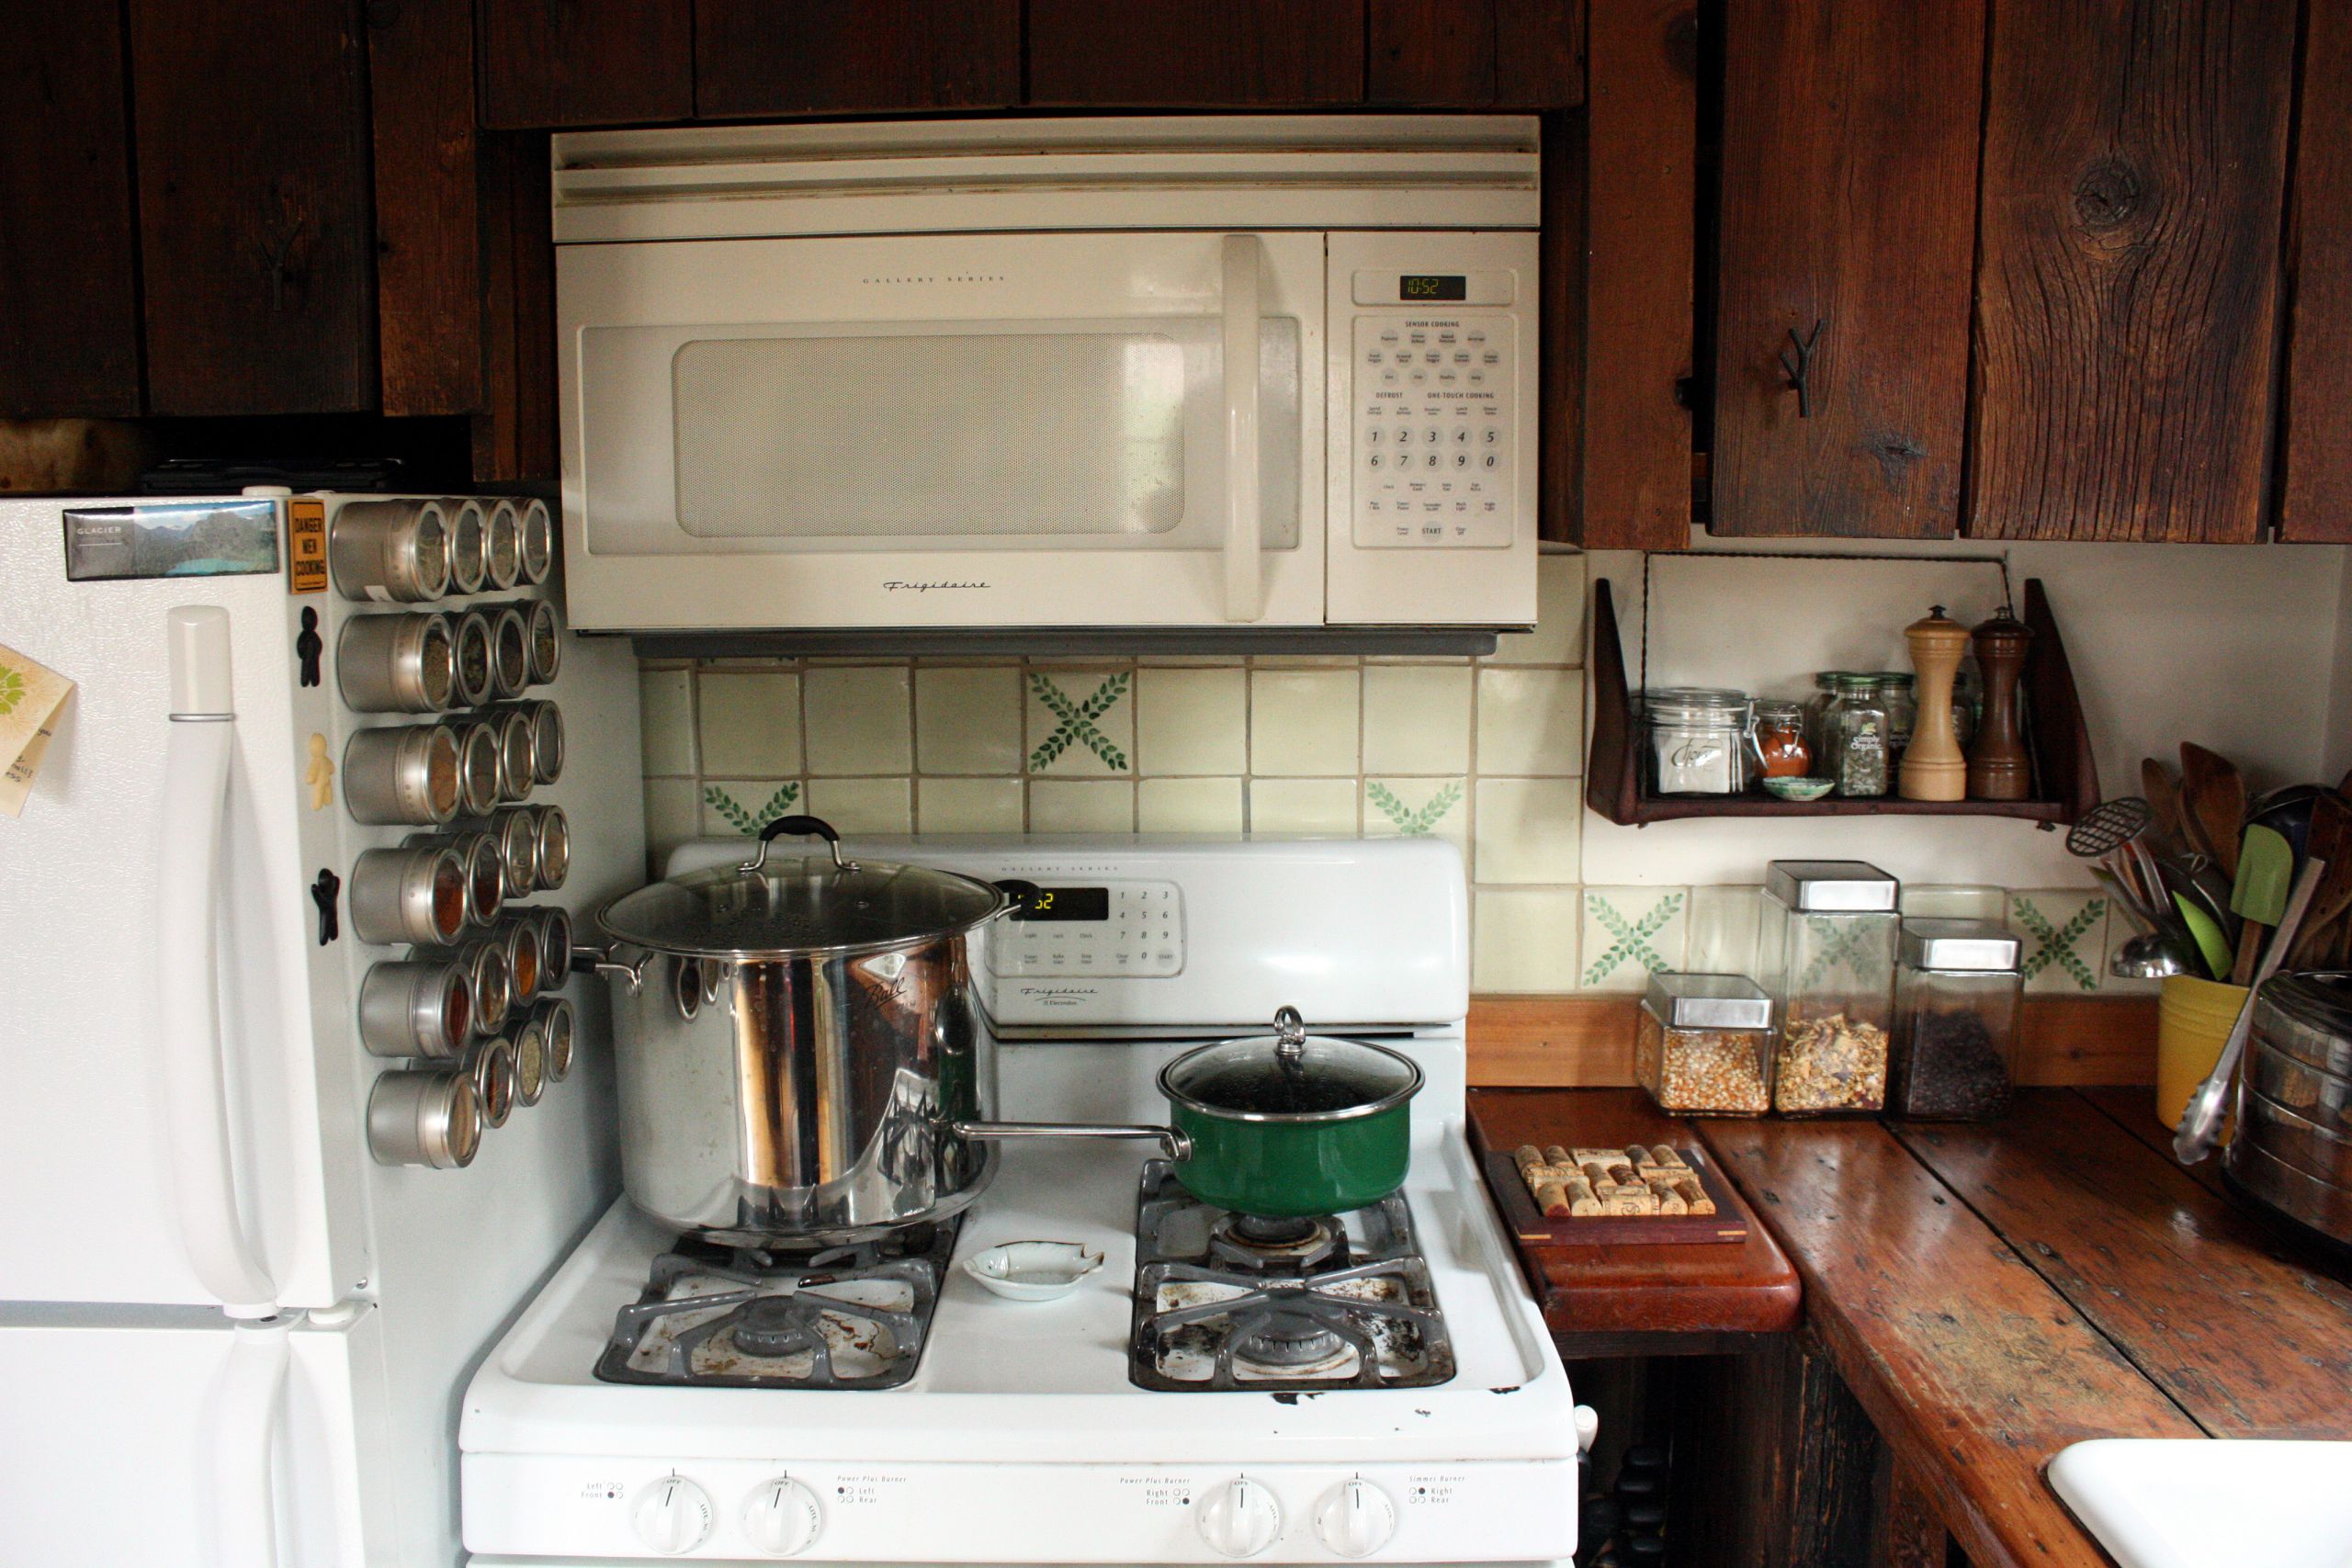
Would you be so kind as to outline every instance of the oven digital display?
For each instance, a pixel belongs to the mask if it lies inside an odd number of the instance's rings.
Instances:
[[[1400,299],[1407,302],[1428,301],[1464,301],[1466,298],[1466,275],[1400,275]]]
[[[1043,886],[1014,919],[1032,921],[1100,922],[1109,919],[1110,890],[1105,886]]]

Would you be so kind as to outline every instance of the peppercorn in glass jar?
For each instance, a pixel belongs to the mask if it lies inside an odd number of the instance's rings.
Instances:
[[[1897,932],[1896,879],[1865,862],[1775,862],[1768,869],[1760,919],[1758,977],[1773,998],[1776,1026],[1772,1084],[1774,1109],[1789,1115],[1876,1112],[1884,1107]]]
[[[1981,1120],[1997,1115],[2008,1103],[2022,994],[2018,940],[1997,922],[1967,919],[1919,919],[1903,920],[1895,990],[1895,1025],[1888,1071],[1887,1109],[1896,1116],[1936,1120]]]
[[[1663,1111],[1677,1114],[1761,1115],[1770,1109],[1771,1002],[1763,989],[1745,976],[1670,973],[1652,975],[1638,1017],[1635,1047],[1635,1078]]]

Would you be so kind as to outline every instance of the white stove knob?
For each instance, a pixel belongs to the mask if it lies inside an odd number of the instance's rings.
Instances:
[[[1363,1558],[1376,1551],[1392,1540],[1396,1529],[1396,1513],[1392,1500],[1375,1485],[1359,1479],[1349,1479],[1326,1495],[1318,1508],[1316,1520],[1317,1533],[1328,1548],[1346,1558]]]
[[[1222,1555],[1238,1559],[1252,1557],[1269,1549],[1280,1532],[1283,1520],[1278,1502],[1267,1487],[1244,1476],[1211,1488],[1199,1508],[1195,1525],[1204,1540]]]
[[[633,1513],[638,1538],[648,1547],[665,1555],[677,1555],[695,1550],[709,1537],[715,1514],[710,1497],[701,1485],[673,1474],[655,1483],[641,1494]]]
[[[743,1530],[752,1543],[765,1552],[779,1556],[797,1555],[813,1543],[822,1529],[822,1517],[817,1497],[806,1485],[786,1477],[777,1477],[761,1484],[745,1502],[742,1517]]]

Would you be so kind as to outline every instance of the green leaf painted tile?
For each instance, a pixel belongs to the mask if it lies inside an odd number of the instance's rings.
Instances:
[[[741,833],[747,836],[755,835],[769,822],[786,813],[798,798],[800,786],[797,783],[786,783],[779,786],[767,802],[755,811],[748,809],[718,785],[706,785],[704,791],[705,803],[718,812]]]
[[[1051,733],[1032,750],[1029,760],[1030,772],[1041,772],[1074,744],[1081,745],[1114,773],[1129,772],[1129,761],[1125,751],[1105,736],[1096,723],[1127,694],[1133,677],[1129,671],[1108,674],[1084,701],[1075,701],[1046,673],[1033,671],[1029,676],[1033,694],[1058,721]]]
[[[1670,966],[1650,943],[1680,910],[1685,896],[1679,892],[1663,896],[1638,919],[1630,919],[1600,893],[1587,893],[1587,911],[1612,940],[1610,946],[1583,971],[1582,983],[1586,987],[1598,987],[1625,962],[1637,962],[1651,974],[1667,972]]]
[[[2028,938],[2030,950],[2021,963],[2021,974],[2029,982],[2044,970],[2053,967],[2074,980],[2078,988],[2087,991],[2099,988],[2098,973],[2075,950],[2076,943],[2096,928],[2107,911],[2104,898],[2091,897],[2064,925],[2053,922],[2029,896],[2012,896],[2012,918]]]
[[[1446,782],[1430,799],[1418,808],[1411,807],[1385,784],[1377,781],[1367,781],[1367,796],[1402,836],[1428,836],[1463,797],[1464,784],[1459,780]]]

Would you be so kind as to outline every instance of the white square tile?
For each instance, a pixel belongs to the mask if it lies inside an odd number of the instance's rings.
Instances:
[[[1684,958],[1681,967],[1693,973],[1756,976],[1761,908],[1759,888],[1752,885],[1695,886],[1690,889]]]
[[[1129,668],[1055,667],[1026,670],[1027,769],[1034,774],[1075,775],[1130,775],[1134,773],[1135,671]]]
[[[1018,833],[1023,830],[1024,795],[1019,778],[950,778],[926,777],[917,781],[917,830],[925,833]]]
[[[1641,886],[1589,886],[1583,890],[1585,906],[1579,984],[1586,990],[1635,994],[1645,990],[1651,975],[1683,968],[1690,889],[1679,887]]]
[[[2012,890],[2008,896],[2008,926],[2020,940],[2020,961],[2025,976],[2025,988],[2029,994],[2086,995],[2098,992],[2103,984],[2107,945],[2108,897],[2101,892],[2075,889]]]
[[[1243,831],[1245,818],[1243,782],[1238,776],[1143,779],[1137,786],[1137,831],[1147,833],[1238,835]]]
[[[910,779],[901,778],[812,779],[808,784],[808,812],[821,818],[844,833],[905,834],[912,830]]]
[[[641,763],[647,776],[691,776],[695,771],[692,687],[693,674],[686,669],[642,670],[639,677],[641,709]]]
[[[1580,783],[1574,780],[1480,779],[1476,789],[1474,829],[1474,873],[1479,884],[1573,884],[1579,880],[1583,801]]]
[[[697,678],[702,770],[705,774],[724,777],[768,777],[797,774],[801,770],[800,699],[799,677],[788,672],[767,671],[705,671]]]
[[[1364,784],[1363,832],[1365,837],[1429,836],[1443,838],[1468,852],[1470,811],[1465,777],[1392,777],[1367,779]]]
[[[680,843],[699,836],[699,807],[695,782],[686,778],[654,778],[645,781],[644,796],[646,818],[648,876],[661,878],[669,853]]]
[[[1505,635],[1498,638],[1498,649],[1488,662],[1496,664],[1581,665],[1583,661],[1587,587],[1587,560],[1582,554],[1543,554],[1537,558],[1538,619],[1534,632]]]
[[[1574,776],[1583,773],[1583,674],[1577,671],[1487,667],[1478,671],[1477,769],[1489,775]]]
[[[1125,780],[1033,779],[1028,785],[1029,831],[1033,833],[1130,833],[1136,829],[1136,785]]]
[[[1144,668],[1137,671],[1135,711],[1136,771],[1148,774],[1240,774],[1248,766],[1247,671],[1240,668]]]
[[[802,786],[797,780],[748,780],[702,781],[700,833],[707,836],[755,835],[775,818],[802,810]]]
[[[1258,669],[1251,671],[1250,772],[1257,776],[1356,775],[1359,769],[1360,670],[1350,667],[1335,669]]]
[[[1964,885],[1905,885],[1899,892],[1899,913],[1907,918],[1962,919],[2002,922],[2007,919],[2007,893],[1997,886]]]
[[[1480,993],[1562,993],[1577,989],[1577,948],[1583,918],[1579,889],[1479,889],[1474,896],[1473,988]]]
[[[1249,831],[1260,835],[1355,835],[1358,830],[1358,781],[1354,779],[1293,779],[1253,777],[1249,786]]]
[[[1449,665],[1367,665],[1363,672],[1363,767],[1368,772],[1386,773],[1459,773],[1469,768],[1473,672],[1467,662]]]
[[[911,770],[910,706],[910,671],[905,666],[811,667],[805,675],[808,768],[813,773],[829,775],[899,774]]]
[[[1018,774],[1023,754],[1022,672],[1015,666],[923,668],[915,672],[916,763],[925,774]]]

